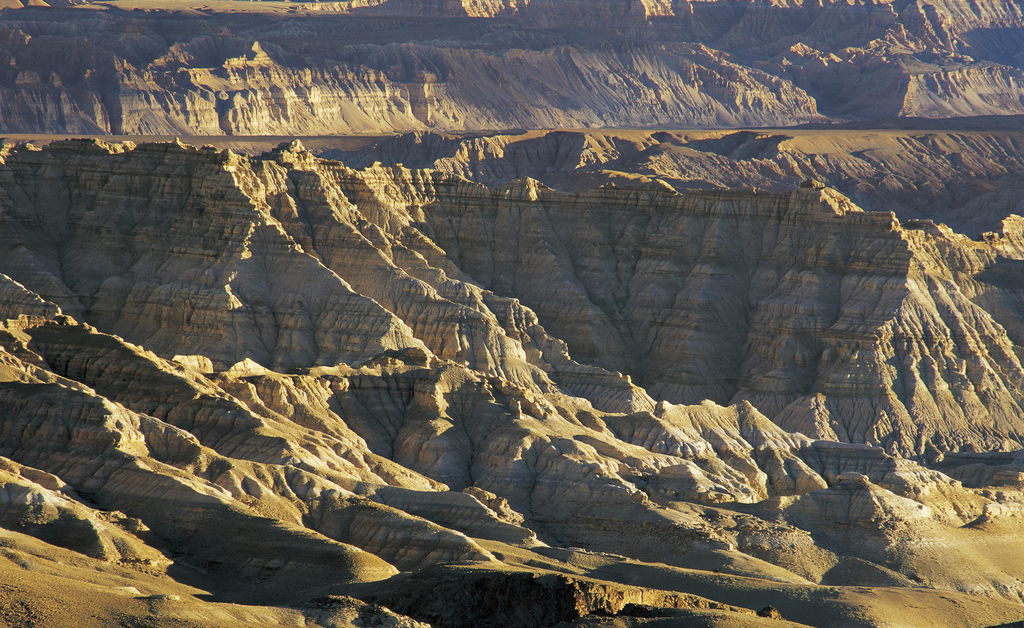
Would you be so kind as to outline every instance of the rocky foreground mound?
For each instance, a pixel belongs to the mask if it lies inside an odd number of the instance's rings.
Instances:
[[[566,194],[525,179],[494,189],[438,172],[376,167],[359,171],[311,156],[297,142],[253,159],[210,148],[71,141],[5,150],[0,171],[0,527],[0,617],[15,625],[100,625],[129,620],[161,625],[388,625],[477,626],[640,625],[699,620],[704,625],[781,626],[780,620],[815,626],[987,626],[1024,618],[1020,560],[1024,421],[1021,384],[1021,221],[1011,217],[1000,233],[976,242],[933,224],[902,225],[890,214],[864,213],[834,190],[676,192],[657,185]]]
[[[566,0],[427,2],[416,0],[351,0],[266,8],[240,2],[178,3],[179,10],[166,10],[166,3],[97,3],[75,8],[38,7],[0,8],[0,124],[3,132],[202,135],[311,135],[421,130],[472,131],[487,129],[625,127],[775,126],[832,120],[913,116],[932,117],[1023,114],[1024,18],[1020,3],[1001,0],[813,0],[682,0],[678,1]],[[0,7],[22,5],[16,0],[6,0]]]

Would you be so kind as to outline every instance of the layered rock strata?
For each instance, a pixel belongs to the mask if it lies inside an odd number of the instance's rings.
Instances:
[[[786,195],[736,191],[680,195],[660,187],[564,194],[525,180],[497,190],[434,172],[375,167],[361,172],[315,158],[295,142],[257,159],[176,144],[136,146],[75,141],[7,151],[0,169],[0,289],[5,298],[0,343],[1,524],[23,544],[41,543],[165,583],[174,578],[222,601],[294,605],[309,622],[354,622],[365,613],[338,596],[355,595],[423,621],[438,620],[384,597],[439,563],[452,565],[456,589],[485,573],[461,604],[475,609],[501,572],[535,569],[587,578],[552,598],[521,575],[523,596],[504,605],[579,602],[565,620],[585,622],[585,612],[623,613],[627,601],[663,612],[691,603],[692,569],[718,580],[708,609],[743,615],[729,596],[757,581],[775,592],[766,604],[800,612],[787,591],[815,599],[847,585],[893,587],[916,600],[938,600],[939,591],[970,590],[943,621],[960,626],[963,612],[1000,621],[1015,619],[1021,593],[1014,544],[1024,504],[1020,494],[950,457],[942,473],[920,465],[955,449],[1013,447],[1019,433],[1014,358],[1018,293],[1012,270],[1023,243],[1012,220],[1001,236],[977,243],[934,225],[901,226],[890,214],[864,214],[835,191],[811,186]],[[871,625],[870,603],[842,600],[812,625]],[[652,569],[673,576],[657,591],[623,588]],[[833,352],[828,360],[805,359],[810,349]],[[31,559],[9,568],[35,574]],[[469,626],[471,615],[442,621]]]
[[[832,190],[809,188],[783,194],[725,191],[679,195],[656,185],[629,189],[610,187],[575,195],[558,193],[526,180],[492,192],[470,187],[468,194],[490,196],[491,202],[466,201],[462,185],[445,178],[422,195],[407,186],[405,206],[423,214],[424,230],[463,271],[489,290],[521,299],[579,360],[628,374],[655,398],[675,403],[748,401],[787,428],[827,439],[872,443],[911,455],[954,449],[975,441],[987,450],[1020,437],[1018,336],[1017,287],[1010,273],[1020,255],[1018,218],[1007,218],[1003,232],[978,243],[927,221],[901,225],[889,214],[864,213]],[[406,178],[403,170],[368,169],[362,177],[386,193],[394,177]]]
[[[418,351],[425,366],[448,359],[527,390],[570,392],[605,410],[654,411],[652,398],[674,403],[748,401],[782,426],[820,438],[875,444],[913,456],[971,445],[987,450],[1020,438],[1019,384],[1022,373],[1014,348],[1023,332],[1013,268],[1022,254],[1017,218],[1008,218],[1002,234],[975,242],[928,222],[900,224],[890,215],[865,213],[831,189],[802,188],[790,193],[707,192],[678,195],[662,187],[610,188],[574,195],[555,192],[528,180],[495,190],[425,171],[372,167],[360,173],[313,157],[295,144],[256,161],[211,149],[68,142],[9,154],[3,171],[7,241],[1,259],[12,290],[32,291],[64,311],[166,356],[205,354],[217,371],[246,358],[278,370],[356,361],[386,350]]]
[[[1007,115],[1024,113],[1020,46],[1024,24],[1019,4],[988,0],[972,3],[899,0],[860,3],[832,0],[817,2],[519,2],[414,2],[406,0],[295,4],[291,11],[265,7],[225,8],[167,11],[152,15],[87,8],[23,8],[7,11],[0,23],[3,70],[0,76],[0,128],[8,132],[167,134],[333,134],[419,130],[476,131],[487,129],[625,127],[774,126],[826,120],[920,116]]]
[[[295,41],[291,28],[271,25],[264,35],[249,34],[247,25],[223,16],[226,31],[198,35],[174,14],[166,16],[175,26],[114,19],[93,38],[75,39],[77,11],[70,10],[64,31],[40,30],[35,20],[0,22],[2,48],[10,67],[0,81],[0,96],[7,105],[0,116],[0,130],[26,132],[164,135],[321,135],[437,129],[452,130],[615,126],[718,125],[784,125],[821,120],[813,99],[789,81],[734,62],[699,45],[631,45],[614,36],[608,46],[580,45],[541,33],[542,46],[478,42],[476,38],[450,46],[401,41],[346,46],[339,50],[310,50]],[[336,38],[340,29],[365,40],[365,20],[301,18],[293,26],[315,37]],[[125,46],[111,40],[111,31],[136,30],[140,39]],[[463,37],[458,24],[440,26],[456,39]]]
[[[461,137],[417,132],[386,138],[359,149],[323,148],[319,154],[362,170],[376,162],[454,174],[495,188],[522,177],[534,178],[557,190],[580,192],[611,182],[626,186],[659,180],[678,190],[754,187],[774,191],[789,191],[808,178],[818,180],[842,192],[864,210],[895,212],[900,221],[927,219],[951,225],[956,231],[971,235],[998,230],[1001,221],[1011,214],[1024,214],[1024,197],[1020,192],[1024,166],[1019,149],[1024,137],[1019,130],[1022,119],[983,117],[942,122],[920,120],[892,121],[895,129],[865,128],[855,123],[836,128],[750,131],[541,131]]]
[[[342,608],[314,597],[345,584],[388,577],[395,565],[406,569],[447,562],[474,561],[490,582],[489,566],[534,548],[537,563],[563,570],[591,562],[586,553],[548,550],[543,540],[801,587],[813,582],[883,586],[972,587],[989,595],[1014,594],[1013,579],[987,562],[1016,538],[1015,516],[1023,506],[1003,493],[986,497],[943,476],[870,448],[817,442],[783,432],[747,406],[678,408],[661,416],[608,414],[583,408],[571,398],[495,388],[469,370],[459,376],[390,356],[361,369],[320,367],[305,374],[280,375],[252,365],[209,376],[166,361],[58,315],[59,321],[25,318],[7,323],[4,360],[24,381],[3,383],[5,474],[4,527],[123,568],[134,589],[144,586],[129,573],[170,574],[213,591],[216,599],[267,603],[313,599],[299,605],[310,622]],[[595,609],[627,615],[626,601],[661,608],[693,603],[692,596],[612,586],[606,582],[583,583],[575,617]],[[403,583],[343,590],[435,622],[429,605],[400,604],[388,596]],[[936,572],[930,553],[936,546],[959,556],[957,570]],[[452,585],[469,592],[463,603],[476,606],[487,587],[464,587],[457,572]],[[984,532],[947,544],[951,532],[970,522]],[[449,608],[444,625],[469,625],[470,620]],[[455,488],[473,482],[462,492],[447,492],[442,478]],[[541,603],[515,594],[507,603]],[[433,389],[433,396],[416,394],[409,387]],[[28,362],[5,350],[18,348]],[[720,608],[712,601],[695,608]],[[986,598],[986,608],[1003,608]]]

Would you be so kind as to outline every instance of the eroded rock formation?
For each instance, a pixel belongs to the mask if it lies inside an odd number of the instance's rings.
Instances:
[[[972,236],[999,229],[1001,221],[1009,215],[1024,213],[1024,195],[1020,192],[1024,166],[1020,153],[1022,118],[979,118],[944,121],[919,120],[892,121],[896,130],[865,129],[856,123],[833,128],[750,131],[535,131],[524,133],[457,136],[415,132],[382,139],[360,149],[322,148],[320,154],[361,170],[376,162],[454,174],[495,188],[528,176],[558,190],[580,192],[611,182],[627,186],[660,180],[676,190],[753,188],[788,192],[810,178],[837,189],[865,210],[895,212],[900,221],[927,219],[948,224],[958,231]]]
[[[407,0],[355,0],[295,5],[292,10],[247,6],[240,16],[229,7],[169,10],[154,15],[81,8],[7,8],[0,23],[0,128],[7,132],[211,135],[366,133],[415,130],[470,131],[488,129],[625,127],[776,126],[834,119],[1021,114],[1023,17],[1019,3],[988,0],[973,2],[909,0],[789,2],[643,1],[422,2]]]
[[[668,616],[763,626],[753,612],[772,605],[785,619],[817,626],[873,624],[907,598],[936,610],[920,616],[935,625],[969,626],[1021,617],[1018,542],[1024,499],[1016,489],[1017,454],[971,459],[970,449],[1020,449],[1019,288],[1014,273],[1023,245],[1017,220],[1007,220],[1002,234],[977,242],[931,224],[902,225],[889,214],[865,214],[836,191],[817,184],[786,193],[743,191],[678,194],[660,185],[563,194],[526,179],[495,190],[443,173],[376,166],[360,171],[314,157],[295,142],[255,159],[209,148],[70,141],[5,151],[0,169],[0,285],[4,322],[0,334],[0,522],[6,542],[0,568],[29,584],[75,577],[61,556],[120,570],[116,579],[90,575],[108,613],[236,621],[236,602],[292,608],[251,607],[266,624],[357,625],[373,620],[398,625],[472,625],[480,609],[521,607],[549,619],[591,626],[596,613],[642,622]],[[408,602],[409,591],[448,591],[448,611]],[[852,585],[881,588],[882,598],[869,602]]]
[[[1019,403],[1020,366],[1015,351],[1020,315],[1002,304],[1018,291],[1009,270],[1020,256],[1017,217],[1007,218],[1002,234],[978,243],[926,221],[899,225],[890,214],[864,213],[832,190],[809,188],[783,194],[727,191],[679,195],[656,185],[627,189],[609,187],[574,195],[555,192],[526,180],[492,192],[455,183],[393,186],[408,171],[371,168],[361,177],[397,203],[422,214],[423,230],[465,273],[493,292],[516,297],[581,361],[628,374],[657,400],[692,404],[708,398],[724,404],[745,399],[787,428],[822,438],[878,444],[911,455],[960,448],[950,444],[974,432],[982,449],[998,448],[1004,439],[1019,440],[1021,413]],[[490,196],[490,203],[465,197]]]

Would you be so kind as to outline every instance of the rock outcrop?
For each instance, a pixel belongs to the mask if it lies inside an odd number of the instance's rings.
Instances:
[[[818,2],[621,1],[423,2],[408,0],[351,0],[333,3],[297,4],[289,9],[257,7],[211,9],[166,11],[151,15],[90,8],[8,8],[0,23],[0,127],[4,132],[199,135],[314,135],[421,130],[474,131],[489,129],[621,127],[776,126],[828,120],[914,116],[1011,115],[1024,113],[1020,48],[1024,24],[1019,4],[988,0],[972,3],[898,0],[865,3],[830,0]]]
[[[1017,219],[988,240],[974,241],[932,224],[902,225],[890,214],[867,214],[823,184],[784,193],[741,191],[678,194],[661,185],[564,194],[525,179],[496,190],[442,173],[375,166],[362,171],[316,158],[295,141],[254,159],[210,148],[70,141],[6,151],[0,168],[0,314],[0,523],[22,552],[66,556],[117,569],[136,591],[153,590],[161,606],[204,591],[216,602],[294,605],[269,622],[343,625],[364,623],[471,625],[479,611],[520,607],[556,619],[590,626],[601,613],[638,622],[690,612],[709,622],[768,622],[751,613],[770,604],[787,618],[817,625],[871,625],[890,603],[835,597],[831,586],[887,587],[942,609],[945,625],[969,625],[964,615],[1008,621],[1020,615],[1019,559],[1007,549],[1019,538],[1024,499],[1009,486],[1018,458],[975,460],[959,451],[1020,448],[1019,288],[1014,273],[1024,245]],[[438,592],[443,579],[458,613],[401,601],[406,590]],[[34,558],[0,567],[36,579]],[[786,596],[841,610],[815,615]],[[953,588],[972,592],[942,602]],[[774,593],[750,595],[752,582]]]
[[[571,393],[606,411],[655,411],[653,399],[676,404],[748,402],[787,429],[826,439],[873,444],[911,456],[972,446],[987,450],[1021,438],[1020,369],[1013,347],[1024,341],[1013,268],[1022,254],[1016,219],[1008,219],[1003,234],[978,243],[926,221],[901,225],[888,214],[864,213],[832,189],[800,188],[790,193],[706,192],[678,195],[663,187],[605,188],[575,195],[556,192],[528,180],[494,190],[428,171],[373,167],[360,172],[314,158],[295,143],[258,160],[210,149],[67,142],[8,154],[3,172],[6,238],[0,260],[20,301],[42,298],[75,317],[166,356],[204,354],[216,371],[247,358],[277,371],[357,362],[386,351],[429,367],[451,361],[526,391]]]
[[[460,628],[464,626],[495,628],[506,625],[524,628],[563,625],[589,615],[634,617],[655,616],[670,616],[674,609],[723,611],[731,615],[754,616],[754,610],[729,606],[693,595],[615,585],[552,574],[516,573],[496,574],[492,572],[461,573],[455,570],[434,568],[414,580],[398,581],[372,598],[376,602],[428,621],[436,628]]]
[[[1019,442],[1022,427],[1017,388],[1022,373],[1015,352],[1020,315],[1009,304],[1018,289],[1008,273],[1020,256],[1015,217],[1008,219],[1002,235],[978,243],[926,221],[900,225],[890,214],[864,213],[831,189],[802,188],[787,194],[729,191],[676,194],[658,186],[624,189],[608,187],[577,195],[561,194],[526,180],[489,193],[491,203],[469,202],[453,187],[434,184],[403,202],[423,217],[424,230],[462,271],[493,292],[515,297],[535,311],[545,329],[566,342],[572,355],[581,361],[628,374],[657,400],[692,404],[708,398],[723,404],[747,400],[786,428],[820,438],[877,444],[910,455],[960,448],[975,438],[980,449],[998,447],[1006,437]],[[369,169],[363,180],[393,177],[406,178],[404,171]]]
[[[773,191],[790,191],[804,180],[815,179],[843,193],[866,211],[893,211],[901,221],[927,219],[948,224],[958,232],[974,236],[999,229],[1000,222],[1011,214],[1024,214],[1024,195],[1020,192],[1024,166],[1018,147],[1024,138],[1020,131],[1022,118],[977,118],[946,121],[908,120],[888,122],[895,128],[867,129],[855,123],[836,128],[763,131],[543,131],[463,137],[416,132],[383,139],[358,149],[323,148],[319,154],[360,170],[375,164],[434,170],[455,175],[495,188],[528,176],[560,191],[581,192],[612,182],[625,187],[661,180],[676,190],[755,188]]]

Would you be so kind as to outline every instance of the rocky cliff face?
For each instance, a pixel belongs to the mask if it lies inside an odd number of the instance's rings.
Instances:
[[[985,450],[1020,437],[1019,365],[1014,348],[1023,340],[1014,267],[1021,255],[1018,219],[1007,219],[1002,233],[976,242],[925,221],[901,225],[887,214],[864,213],[834,191],[811,187],[790,193],[706,192],[679,195],[662,187],[604,188],[580,194],[559,193],[527,180],[496,190],[426,171],[374,167],[361,172],[314,158],[297,145],[253,161],[225,151],[170,145],[108,145],[101,142],[66,142],[8,153],[4,174],[6,250],[1,259],[9,278],[67,313],[166,356],[202,355],[216,371],[246,359],[277,370],[349,363],[391,350],[418,350],[539,392],[564,391],[587,397],[598,409],[653,411],[655,400],[691,405],[707,398],[723,404],[745,400],[792,429],[822,438],[878,444],[912,456],[974,444]]]
[[[295,142],[256,159],[178,144],[134,145],[72,140],[3,153],[0,207],[0,412],[0,519],[6,544],[0,568],[25,583],[70,582],[86,566],[96,572],[59,589],[93,586],[104,612],[171,622],[199,616],[229,626],[241,611],[225,602],[260,604],[249,611],[266,624],[362,625],[372,616],[395,625],[474,625],[482,609],[524,608],[519,624],[597,621],[595,614],[639,621],[686,616],[759,625],[752,612],[769,603],[789,619],[817,626],[875,624],[895,607],[888,594],[936,609],[922,621],[953,627],[1010,621],[1021,616],[1016,544],[1024,501],[1014,489],[1016,458],[951,455],[939,472],[922,465],[951,450],[1020,448],[1019,288],[1013,271],[1024,245],[1016,221],[988,241],[973,241],[929,224],[902,226],[890,215],[863,213],[835,191],[677,193],[655,187],[562,194],[526,180],[497,190],[429,171],[375,167],[360,171],[314,157]],[[847,585],[884,587],[882,600],[869,601]],[[11,599],[50,600],[24,590]],[[431,600],[447,590],[443,609]]]
[[[816,179],[842,192],[864,210],[894,212],[901,221],[927,219],[948,224],[959,232],[972,235],[998,231],[1003,218],[1024,212],[1019,182],[1024,175],[1024,165],[1018,148],[1024,137],[1019,131],[1023,118],[977,118],[947,122],[919,120],[893,122],[894,129],[865,129],[853,124],[837,128],[764,131],[538,131],[515,134],[489,134],[465,137],[416,132],[382,139],[360,149],[325,148],[319,154],[361,169],[378,162],[416,169],[428,168],[496,187],[527,176],[561,191],[581,192],[611,182],[629,186],[652,181],[663,181],[675,190],[755,188],[789,192],[806,179]]]
[[[6,10],[1,20],[0,124],[5,132],[203,135],[309,135],[417,130],[468,131],[487,129],[613,127],[776,126],[835,119],[916,116],[1008,115],[1024,113],[1020,48],[1024,23],[1019,4],[989,0],[971,5],[903,0],[871,3],[825,2],[530,2],[434,3],[361,1],[297,5],[294,11],[248,7],[248,13],[171,11],[150,16],[85,8]]]
[[[978,243],[928,223],[898,224],[891,215],[864,213],[834,191],[809,188],[786,194],[707,192],[678,195],[657,186],[637,189],[606,188],[575,195],[559,193],[526,181],[488,193],[491,203],[467,202],[458,186],[432,186],[426,196],[407,186],[405,205],[423,213],[423,229],[467,275],[495,293],[514,296],[532,308],[550,333],[565,340],[572,355],[584,362],[629,374],[655,398],[673,403],[696,403],[705,398],[728,404],[744,398],[791,429],[823,438],[879,444],[913,456],[973,431],[989,449],[1020,434],[1018,338],[1019,315],[1005,307],[986,308],[991,294],[1013,301],[1017,289],[1009,270],[1019,256],[1016,218],[1008,219],[1001,235]],[[383,187],[404,172],[371,168],[363,177]],[[947,388],[967,398],[940,400]]]
[[[156,24],[131,24],[134,29],[149,31],[144,55],[102,38],[68,40],[76,28],[69,24],[66,35],[52,35],[49,25],[40,33],[31,22],[11,21],[4,37],[9,43],[3,49],[11,64],[2,94],[6,103],[2,129],[8,132],[95,133],[162,135],[317,135],[397,131],[430,128],[452,130],[533,127],[651,126],[687,123],[705,125],[781,125],[818,120],[813,99],[792,84],[755,68],[743,67],[700,46],[614,43],[612,49],[551,38],[539,47],[458,45],[447,47],[403,41],[348,46],[334,50],[297,50],[291,29],[256,40],[244,32],[201,36],[155,32]],[[337,18],[296,24],[314,38],[336,38],[338,26],[361,29],[366,22]],[[54,45],[64,48],[68,59],[53,59]]]

